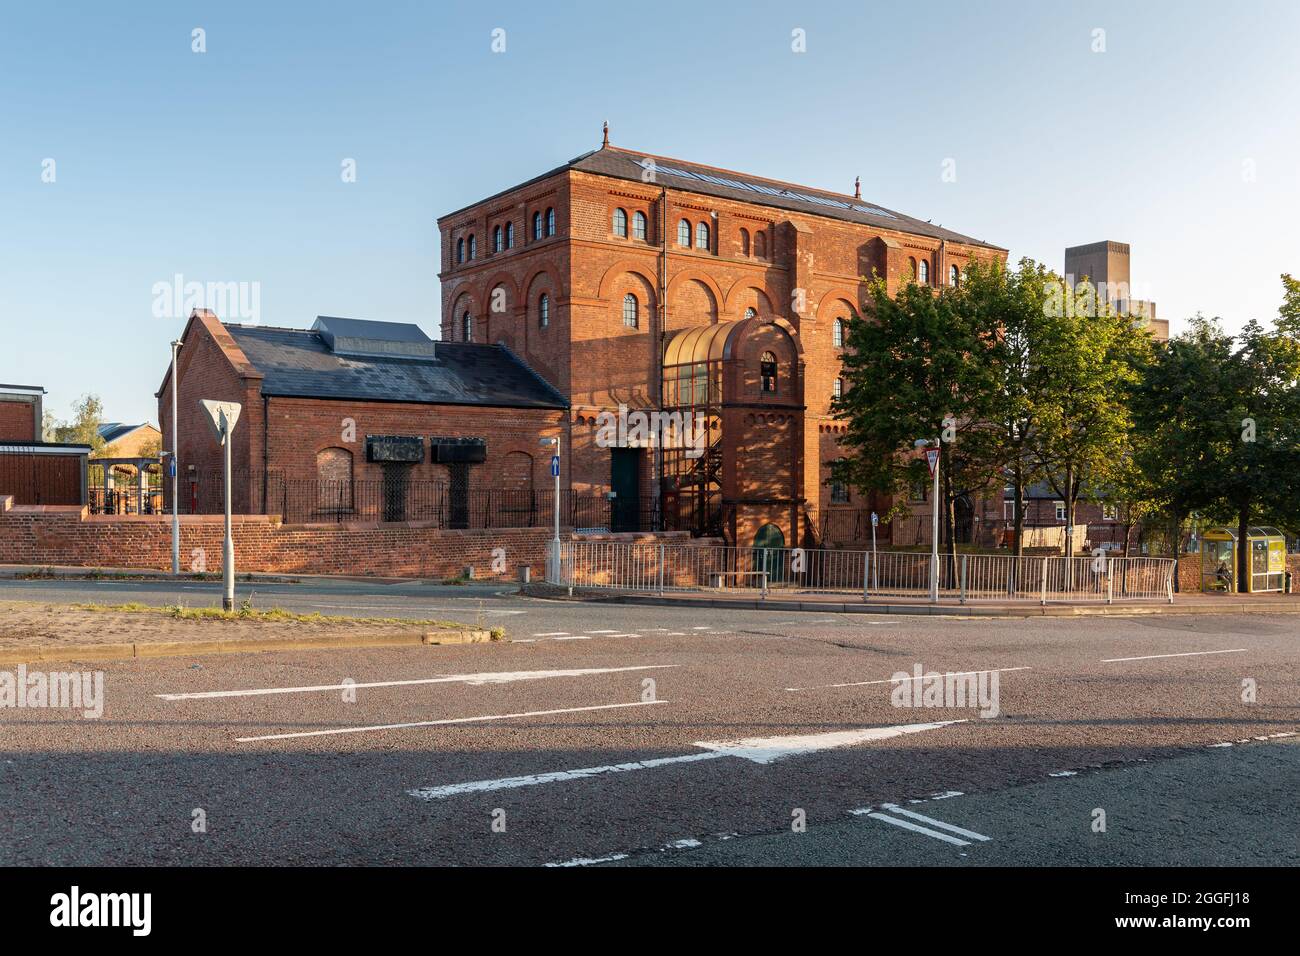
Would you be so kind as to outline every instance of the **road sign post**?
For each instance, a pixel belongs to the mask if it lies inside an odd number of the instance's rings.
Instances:
[[[939,560],[938,553],[939,531],[939,504],[940,488],[939,475],[941,442],[936,439],[932,447],[928,447],[925,453],[927,465],[933,480],[932,507],[932,542],[930,576],[930,603],[937,603],[939,588]]]
[[[878,576],[877,539],[877,528],[879,521],[879,516],[874,510],[871,514],[872,556],[871,562],[872,566],[872,575],[874,590],[879,591]]]
[[[180,339],[171,343],[172,352],[171,379],[171,443],[169,476],[171,480],[172,504],[172,574],[177,577],[180,572],[180,540],[177,466],[178,444],[177,398],[178,390],[178,352],[182,345]]]
[[[560,444],[559,437],[553,438],[542,438],[539,443],[545,447],[554,447],[554,453],[551,458],[550,468],[554,483],[554,520],[553,536],[548,552],[546,575],[547,584],[559,585],[562,572],[562,553],[560,537],[560,499],[561,495],[560,476]]]
[[[231,486],[232,480],[232,446],[231,435],[242,410],[240,403],[207,400],[199,400],[207,415],[218,441],[224,448],[223,482],[224,486],[223,597],[223,610],[234,611],[234,551],[231,514],[232,510]]]

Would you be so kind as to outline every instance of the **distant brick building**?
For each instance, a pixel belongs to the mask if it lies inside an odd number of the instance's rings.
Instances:
[[[443,340],[505,344],[555,387],[570,405],[564,416],[565,481],[577,491],[614,494],[616,503],[654,497],[670,526],[726,536],[733,543],[802,544],[819,541],[835,512],[862,514],[886,506],[829,484],[829,462],[838,457],[844,426],[830,415],[830,403],[839,388],[846,319],[866,305],[863,277],[882,276],[892,291],[909,278],[935,286],[958,281],[969,261],[1005,258],[1006,250],[861,199],[609,146],[604,147],[440,218]],[[621,435],[613,445],[601,440],[603,424],[623,406],[632,411],[690,412],[707,422],[703,452],[698,457]],[[635,525],[637,509],[615,510],[615,525]]]
[[[43,398],[46,390],[39,386],[0,384],[0,499],[10,495],[18,505],[67,505],[84,504],[87,500],[87,462],[91,447],[77,444],[50,443],[43,441]]]
[[[1157,318],[1157,306],[1154,301],[1135,298],[1130,269],[1130,246],[1113,240],[1066,248],[1064,270],[1066,281],[1075,286],[1087,278],[1115,312],[1144,320],[1153,338],[1158,341],[1169,341],[1169,320]]]
[[[390,498],[404,487],[445,483],[457,508],[478,488],[549,489],[549,452],[539,446],[539,437],[558,435],[566,407],[563,397],[501,345],[432,342],[414,325],[320,317],[311,330],[225,325],[209,311],[193,313],[183,334],[178,364],[178,466],[182,510],[207,510],[187,507],[218,480],[223,453],[200,406],[201,399],[239,402],[242,408],[232,443],[232,506],[236,512],[281,514],[289,493],[313,495],[306,517],[334,520],[349,514],[372,520],[418,519],[408,501],[382,500],[373,515],[360,508],[359,494],[371,482]],[[157,393],[162,434],[171,435],[170,368]]]

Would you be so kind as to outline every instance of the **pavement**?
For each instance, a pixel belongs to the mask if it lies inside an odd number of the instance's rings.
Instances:
[[[254,584],[256,606],[328,613],[469,619],[507,628],[513,643],[174,657],[57,665],[59,671],[104,675],[102,717],[65,707],[0,708],[0,864],[88,864],[783,865],[1297,865],[1300,856],[1294,797],[1300,778],[1300,653],[1294,616],[1268,613],[1004,620],[556,602],[521,596],[499,586],[305,582]],[[0,599],[209,604],[220,600],[220,585],[201,582],[35,580],[0,582]],[[920,674],[971,674],[986,696],[975,704],[899,691],[931,686]]]

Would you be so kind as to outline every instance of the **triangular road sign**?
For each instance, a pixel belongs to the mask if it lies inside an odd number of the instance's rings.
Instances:
[[[940,457],[940,450],[937,448],[931,448],[926,450],[925,454],[930,476],[934,478]]]
[[[239,418],[242,408],[239,403],[210,400],[200,400],[201,405],[205,411],[218,443],[224,443],[224,439],[234,428]]]

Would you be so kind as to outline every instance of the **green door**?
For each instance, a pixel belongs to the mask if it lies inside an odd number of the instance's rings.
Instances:
[[[611,490],[615,493],[611,503],[611,532],[639,531],[639,499],[640,449],[614,448],[611,452]]]
[[[753,564],[753,571],[767,571],[769,584],[783,580],[784,560],[784,535],[779,527],[770,523],[762,526],[756,535],[754,543]]]

